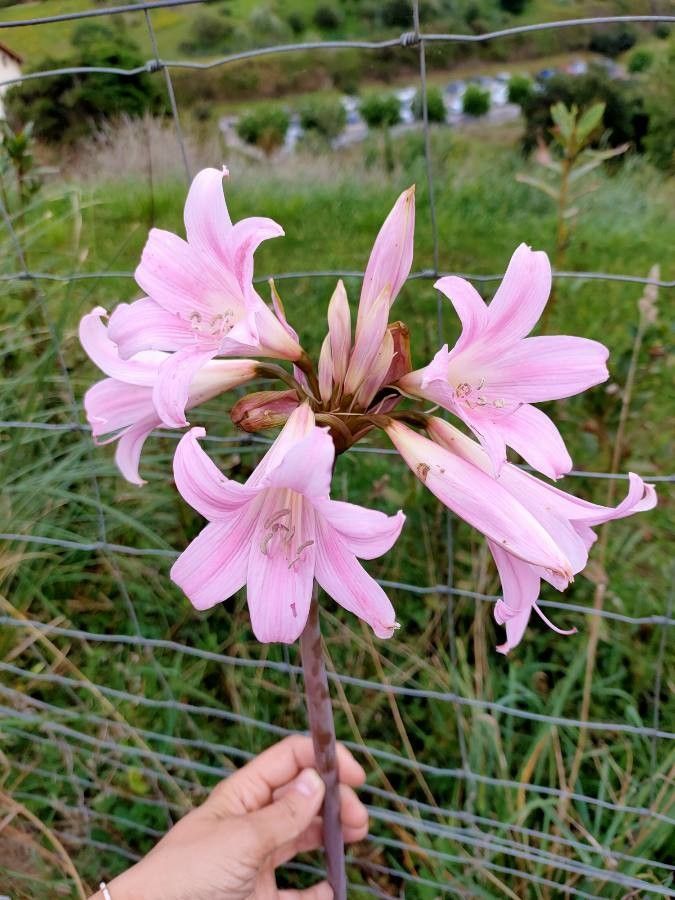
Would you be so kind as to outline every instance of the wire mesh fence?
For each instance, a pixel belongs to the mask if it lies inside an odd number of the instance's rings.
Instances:
[[[437,621],[444,619],[448,641],[425,660],[407,652],[403,642],[382,656],[329,612],[331,677],[340,736],[372,773],[365,789],[373,834],[349,856],[350,896],[675,897],[672,858],[674,734],[664,726],[661,708],[670,628],[675,624],[671,598],[661,597],[653,610],[639,615],[600,604],[542,599],[541,606],[596,619],[610,642],[614,630],[661,629],[648,662],[654,676],[649,703],[616,691],[609,706],[616,715],[608,721],[593,718],[572,692],[586,662],[580,653],[556,686],[542,691],[506,687],[497,701],[466,678],[467,656],[457,639],[459,603],[467,602],[477,617],[498,598],[484,589],[474,590],[454,584],[455,522],[443,520],[448,570],[441,584],[379,579],[395,598],[424,597]],[[37,447],[41,465],[65,465],[76,472],[82,531],[53,523],[24,532],[4,531],[2,564],[12,577],[34,578],[36,597],[42,597],[41,565],[58,566],[70,590],[83,578],[86,592],[108,593],[125,608],[125,632],[73,627],[82,617],[46,602],[41,618],[1,597],[0,761],[2,801],[9,814],[0,827],[27,812],[40,817],[57,858],[63,850],[84,868],[94,860],[102,877],[139,858],[180,814],[202,800],[214,783],[269,742],[306,727],[295,651],[264,651],[237,638],[226,653],[207,624],[183,641],[159,609],[139,609],[134,587],[146,579],[157,585],[157,605],[165,598],[168,564],[178,553],[149,532],[137,527],[138,543],[117,542],[121,518],[107,471],[93,448],[64,346],[64,324],[48,291],[91,282],[85,297],[88,303],[103,279],[131,279],[130,270],[50,271],[29,265],[22,230],[0,197],[0,208],[12,260],[0,281],[25,287],[27,307],[37,310],[44,328],[43,359],[55,369],[50,408],[34,410],[30,418],[5,417],[0,426],[5,435],[21,434],[20,446]],[[96,67],[61,68],[25,74],[17,82],[70,73],[105,73],[125,78],[143,71],[164,79],[185,177],[192,175],[172,79],[174,70],[224,67],[245,59],[297,51],[418,49],[432,266],[412,273],[411,280],[433,280],[441,275],[434,167],[427,102],[426,50],[430,44],[491,42],[533,31],[608,24],[675,22],[673,15],[608,16],[535,23],[481,34],[429,34],[420,29],[419,2],[412,5],[410,31],[389,40],[311,41],[246,50],[203,63],[162,58],[153,25],[153,11],[201,0],[159,0],[0,23],[0,29],[48,27],[57,22],[132,13],[144,17],[154,56],[140,68]],[[648,285],[671,291],[675,280],[628,272],[557,271],[555,279]],[[262,437],[209,435],[221,459],[259,454],[270,442]],[[360,278],[361,270],[277,272],[274,279]],[[570,780],[562,759],[584,746],[582,775]],[[618,472],[573,470],[572,477],[603,482],[626,478]],[[370,678],[348,674],[351,651],[367,660]],[[635,754],[650,759],[650,778],[638,779],[630,775]],[[646,474],[665,498],[675,474]],[[386,447],[361,445],[355,451],[397,462]],[[297,862],[287,868],[297,877],[320,875],[317,867]],[[186,696],[181,685],[197,672],[204,688]],[[627,758],[622,772],[613,771],[611,748]],[[472,282],[490,283],[500,274],[462,274]],[[437,295],[438,338],[444,339],[443,307]],[[425,736],[433,731],[442,735],[428,752]],[[72,658],[90,660],[86,675]],[[156,436],[173,441],[180,435],[160,430]],[[73,498],[68,494],[53,500],[56,506]]]

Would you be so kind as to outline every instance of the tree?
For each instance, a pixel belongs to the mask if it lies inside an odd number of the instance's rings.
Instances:
[[[529,76],[522,74],[515,74],[509,79],[508,86],[508,102],[522,106],[528,100],[532,94],[535,86]]]
[[[57,75],[27,81],[9,90],[5,102],[9,120],[13,127],[18,128],[32,121],[35,136],[45,141],[70,143],[90,133],[104,120],[123,115],[140,118],[146,111],[164,112],[167,104],[159,81],[146,71],[134,75],[124,76],[97,72]],[[131,69],[143,66],[145,61],[138,48],[122,31],[96,23],[84,23],[75,30],[71,39],[75,53],[65,59],[51,58],[40,61],[31,71],[39,71],[59,68],[92,66]]]
[[[401,121],[401,111],[399,99],[393,94],[385,94],[371,93],[363,98],[359,108],[361,115],[366,123],[371,128],[381,128],[394,126]]]

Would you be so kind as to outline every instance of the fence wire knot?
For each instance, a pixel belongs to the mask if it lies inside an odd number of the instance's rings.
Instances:
[[[152,73],[162,70],[164,67],[164,63],[159,59],[155,58],[148,60],[145,64],[145,68],[147,72]]]
[[[400,37],[400,42],[401,46],[406,47],[411,47],[418,46],[421,41],[421,36],[418,31],[403,32]]]

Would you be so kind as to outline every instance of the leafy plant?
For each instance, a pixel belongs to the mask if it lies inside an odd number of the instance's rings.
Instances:
[[[427,108],[428,120],[431,122],[446,122],[446,110],[443,95],[440,89],[434,86],[427,87]],[[421,88],[416,94],[413,100],[412,109],[415,118],[419,120],[423,120],[423,100]]]
[[[613,58],[630,49],[635,45],[637,38],[635,32],[631,29],[625,26],[618,26],[610,30],[600,31],[594,31],[589,43],[589,49],[594,52]]]
[[[530,185],[552,199],[557,209],[554,267],[562,268],[573,225],[579,212],[577,202],[583,196],[597,189],[598,184],[588,181],[587,176],[607,160],[622,154],[628,149],[629,144],[603,149],[592,149],[591,145],[595,137],[602,128],[605,103],[596,103],[581,112],[575,105],[568,108],[562,103],[556,103],[550,111],[554,125],[552,132],[555,154],[543,142],[534,156],[542,175],[534,176],[527,173],[519,173],[516,177],[519,182]],[[552,292],[549,310],[555,297]]]
[[[299,107],[300,122],[304,130],[314,132],[328,140],[332,140],[343,131],[346,124],[346,111],[341,101],[337,98],[324,98],[316,96],[310,96]]]
[[[337,28],[342,24],[343,18],[340,10],[332,5],[322,4],[316,8],[313,17],[313,21],[317,28],[324,30],[333,30]]]
[[[653,52],[645,48],[639,48],[633,52],[628,62],[628,70],[632,73],[638,73],[643,72],[650,68],[654,61],[654,56]]]
[[[648,132],[644,142],[647,156],[660,169],[675,173],[675,44],[665,56],[654,68],[649,77],[645,94],[645,104],[648,117]]]
[[[490,110],[491,101],[490,92],[476,84],[469,84],[467,87],[463,97],[463,110],[464,114],[474,117],[479,117],[486,114]]]
[[[237,124],[237,135],[247,143],[260,147],[266,155],[270,155],[282,145],[290,124],[290,117],[284,108],[276,104],[264,104],[253,109],[241,116]]]
[[[372,93],[363,98],[359,107],[361,115],[369,128],[380,129],[382,133],[383,143],[383,157],[386,170],[392,172],[394,167],[394,158],[390,132],[390,127],[399,123],[401,119],[401,107],[399,99],[393,94],[382,94]]]
[[[513,74],[509,80],[508,85],[508,102],[522,106],[531,96],[534,90],[534,84],[532,80],[529,76],[522,74]]]

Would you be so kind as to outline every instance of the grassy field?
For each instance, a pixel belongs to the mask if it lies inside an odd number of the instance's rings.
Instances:
[[[295,678],[261,667],[240,669],[164,650],[144,650],[0,626],[0,660],[23,671],[3,670],[4,704],[14,709],[0,724],[0,819],[11,796],[58,838],[87,884],[128,864],[125,858],[86,841],[115,844],[129,855],[145,851],[175,812],[197,802],[216,776],[186,768],[184,759],[222,769],[270,743],[269,727],[305,728],[302,699]],[[438,700],[398,697],[342,685],[333,687],[339,736],[368,745],[369,801],[406,816],[394,827],[373,820],[374,840],[355,849],[351,879],[393,895],[432,900],[439,889],[401,880],[406,876],[440,882],[471,897],[556,898],[574,889],[592,896],[623,898],[629,889],[610,880],[618,873],[663,886],[670,872],[644,861],[667,862],[670,827],[658,819],[535,791],[565,788],[581,731]],[[594,616],[549,609],[559,626],[580,628],[576,637],[560,638],[534,620],[522,645],[507,659],[498,655],[490,604],[462,595],[390,589],[402,629],[385,644],[327,601],[323,619],[330,660],[337,671],[399,685],[420,686],[539,713],[577,718],[581,714],[586,654]],[[233,217],[269,214],[283,224],[287,237],[264,246],[256,258],[256,273],[363,268],[375,233],[400,189],[417,182],[416,271],[433,265],[433,243],[420,134],[396,142],[396,172],[383,175],[375,143],[335,156],[256,165],[233,158],[228,198]],[[110,634],[142,634],[247,659],[284,661],[281,647],[260,648],[253,639],[243,598],[198,616],[168,580],[169,559],[4,542],[0,551],[0,614]],[[167,551],[184,547],[201,525],[167,482],[174,440],[158,437],[149,441],[141,469],[150,483],[140,490],[125,484],[114,471],[111,448],[93,449],[85,433],[7,429],[0,444],[3,519],[6,531],[84,542],[100,539],[99,493],[108,542]],[[528,165],[514,149],[509,129],[453,136],[445,128],[432,133],[441,270],[499,274],[520,240],[552,251],[555,219],[550,203],[514,179]],[[54,350],[58,344],[79,406],[84,390],[97,376],[75,340],[78,317],[95,305],[111,306],[138,295],[130,277],[4,283],[2,419],[56,423],[73,421],[71,398]],[[179,230],[185,186],[181,179],[105,181],[92,188],[55,184],[15,224],[31,270],[63,274],[133,271],[150,224]],[[401,541],[388,556],[367,566],[376,577],[420,587],[451,583],[456,589],[492,594],[499,588],[481,537],[459,521],[451,521],[453,553],[448,554],[448,518],[395,456],[349,453],[337,465],[334,495],[392,511],[403,505],[409,517]],[[548,330],[602,339],[611,350],[611,382],[552,408],[578,469],[608,470],[638,321],[639,285],[562,278]],[[600,189],[584,199],[566,268],[646,275],[654,263],[672,280],[673,185],[636,158],[599,179]],[[544,599],[590,606],[606,577],[605,611],[632,616],[666,615],[670,587],[672,500],[666,484],[656,511],[611,525],[604,566],[599,555],[563,598],[546,587]],[[672,729],[672,683],[657,672],[664,636],[661,626],[601,622],[588,717],[651,727],[660,683],[660,727]],[[628,734],[590,730],[580,749],[581,767],[572,790],[604,802],[672,814],[674,754],[666,742]],[[661,476],[673,469],[668,430],[673,414],[667,353],[669,293],[658,298],[659,318],[644,336],[620,469]],[[14,897],[77,896],[63,857],[21,811],[0,836],[0,889]],[[415,360],[420,363],[458,332],[453,310],[443,305],[439,337],[437,298],[428,281],[411,281],[397,302],[396,314],[411,327]],[[279,282],[285,305],[306,346],[316,348],[325,331],[324,311],[334,280],[299,278]],[[116,699],[112,708],[96,684],[159,702],[169,699],[257,719],[267,729],[188,711]],[[260,454],[260,445],[242,438],[233,445],[213,445],[217,459],[235,478],[244,478]],[[605,503],[609,485],[595,478],[570,477],[566,488]],[[209,434],[231,436],[226,400],[206,412]],[[0,275],[21,268],[8,235],[0,229]],[[413,759],[430,767],[472,770],[488,781],[410,769]],[[68,712],[46,711],[34,721],[21,698],[27,695]],[[588,875],[568,872],[541,850],[593,867]],[[74,680],[56,687],[36,679],[48,672]],[[82,732],[84,739],[50,729],[49,720]],[[521,789],[493,786],[491,777],[522,782]],[[347,279],[350,300],[358,300],[358,280]],[[383,800],[382,791],[395,791],[404,801]],[[84,804],[95,814],[88,823],[79,812]],[[441,862],[437,852],[455,855],[456,863]],[[11,843],[12,827],[25,837]]]

